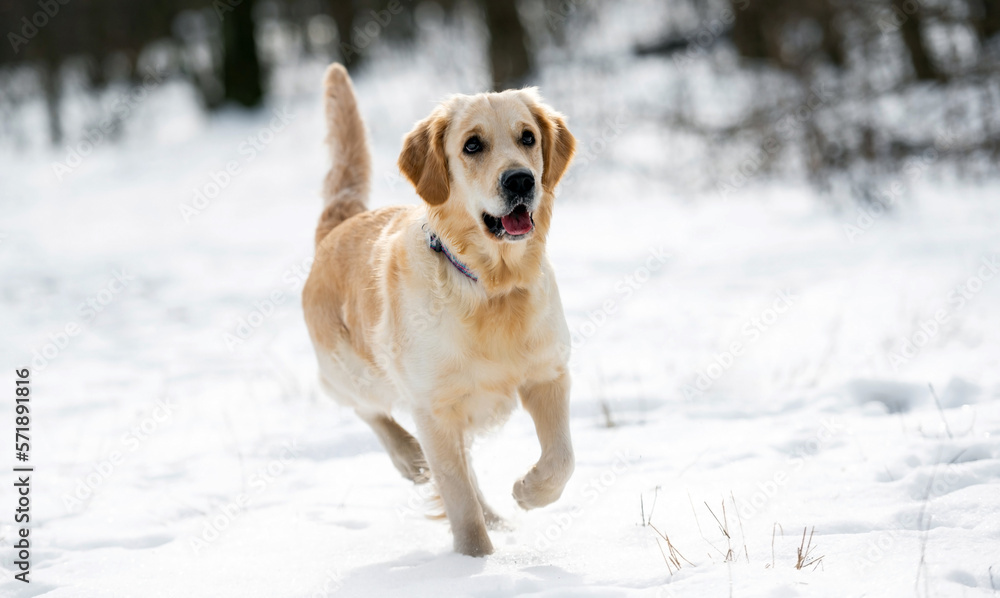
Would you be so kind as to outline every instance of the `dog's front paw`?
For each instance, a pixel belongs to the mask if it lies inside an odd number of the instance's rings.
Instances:
[[[552,503],[559,498],[574,469],[574,464],[572,456],[556,460],[541,460],[523,477],[514,484],[513,495],[519,506],[527,510],[542,507]]]

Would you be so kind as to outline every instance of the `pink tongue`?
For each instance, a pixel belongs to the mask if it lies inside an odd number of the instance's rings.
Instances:
[[[527,210],[524,206],[518,206],[515,210],[508,215],[501,218],[502,225],[507,233],[511,235],[521,235],[531,231],[533,227],[530,216]]]

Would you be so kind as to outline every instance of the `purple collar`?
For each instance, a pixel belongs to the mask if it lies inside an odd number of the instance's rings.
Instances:
[[[463,263],[454,256],[447,248],[436,234],[432,232],[428,232],[428,246],[436,252],[441,253],[451,262],[453,266],[463,274],[474,282],[478,282],[478,277]]]

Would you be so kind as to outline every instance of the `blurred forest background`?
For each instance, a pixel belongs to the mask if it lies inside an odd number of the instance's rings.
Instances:
[[[102,99],[109,89],[135,89],[151,78],[186,81],[209,112],[233,105],[253,108],[266,104],[277,74],[304,62],[341,61],[357,74],[367,69],[376,46],[404,53],[420,51],[422,37],[435,34],[420,21],[473,31],[453,53],[479,55],[494,89],[544,82],[548,89],[566,81],[565,94],[587,90],[581,81],[622,85],[607,74],[628,66],[662,79],[628,114],[663,135],[663,147],[673,160],[652,166],[664,176],[711,187],[724,196],[759,173],[803,176],[821,190],[839,189],[858,201],[891,203],[893,194],[877,181],[934,166],[964,178],[995,176],[1000,162],[1000,0],[670,0],[623,2],[571,0],[0,0],[0,29],[5,37],[0,57],[0,142],[14,143],[41,132],[25,130],[19,115],[33,103],[44,105],[48,141],[56,147],[79,138],[92,122],[105,122],[108,136],[115,137],[127,112]],[[67,97],[90,97],[88,117],[67,125]],[[614,24],[618,10],[627,18],[644,20],[641,36]],[[694,159],[703,176],[684,174]]]

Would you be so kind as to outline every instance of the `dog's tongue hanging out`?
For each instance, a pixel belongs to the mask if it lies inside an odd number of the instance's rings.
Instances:
[[[501,218],[501,222],[506,232],[511,235],[522,235],[531,231],[533,227],[533,223],[525,205],[519,205],[509,214]]]

